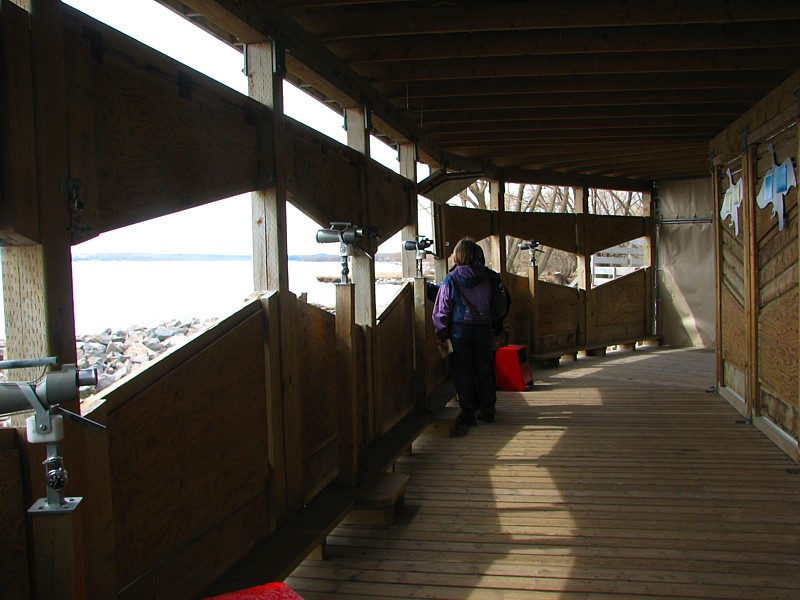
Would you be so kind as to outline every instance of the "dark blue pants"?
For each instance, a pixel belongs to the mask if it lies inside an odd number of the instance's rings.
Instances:
[[[450,337],[453,347],[451,362],[455,389],[462,412],[466,418],[471,418],[479,408],[484,415],[494,416],[496,396],[494,360],[494,335],[490,325],[468,325],[455,323],[451,324]]]

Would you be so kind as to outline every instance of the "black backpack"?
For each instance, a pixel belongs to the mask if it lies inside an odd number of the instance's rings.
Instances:
[[[503,330],[503,322],[510,312],[511,300],[510,293],[498,273],[490,269],[486,269],[489,275],[492,285],[492,296],[491,300],[492,320],[492,325],[495,335],[499,335]]]

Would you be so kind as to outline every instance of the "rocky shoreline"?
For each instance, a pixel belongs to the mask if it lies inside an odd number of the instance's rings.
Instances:
[[[202,320],[195,318],[188,321],[171,320],[155,326],[141,325],[133,325],[126,329],[116,330],[109,328],[99,333],[76,335],[77,365],[78,369],[87,369],[96,368],[98,373],[98,385],[81,389],[81,399],[97,393],[128,375],[133,374],[155,358],[174,347],[181,345],[197,334],[215,324],[219,319]],[[5,340],[0,340],[0,356],[5,357]],[[6,381],[5,372],[0,372],[0,381]]]
[[[195,318],[188,321],[172,320],[155,325],[133,325],[125,329],[114,330],[109,328],[99,333],[76,335],[77,365],[79,369],[97,369],[99,382],[96,386],[81,388],[81,398],[85,398],[101,391],[128,375],[135,373],[155,358],[174,347],[181,345],[197,334],[218,322],[218,318],[203,320]],[[376,278],[380,283],[403,284],[402,273],[387,273]],[[0,357],[5,357],[5,340],[0,340]],[[317,280],[335,282],[339,277],[329,278],[320,275]],[[334,307],[316,305],[322,309],[331,312],[336,312]],[[0,372],[0,381],[6,381],[5,372]]]
[[[176,320],[168,321],[155,326],[135,325],[123,330],[108,329],[99,333],[76,336],[77,364],[78,369],[96,368],[98,372],[98,385],[91,387],[83,388],[81,392],[82,398],[95,394],[126,376],[132,374],[157,357],[170,349],[183,344],[195,335],[216,323],[219,319],[202,320],[195,318],[187,322]]]

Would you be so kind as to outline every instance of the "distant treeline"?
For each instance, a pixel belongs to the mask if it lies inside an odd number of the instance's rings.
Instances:
[[[170,254],[148,253],[98,253],[94,254],[82,254],[74,255],[72,261],[210,261],[251,260],[251,255],[228,255],[206,254]]]
[[[93,254],[77,254],[73,256],[72,261],[160,261],[164,262],[181,261],[229,261],[252,260],[252,255],[189,254],[130,253],[97,253]],[[321,254],[311,255],[290,255],[288,259],[294,261],[317,262],[337,262],[341,259],[339,255]],[[382,262],[400,262],[400,253],[390,253],[388,254],[378,254],[375,259]]]

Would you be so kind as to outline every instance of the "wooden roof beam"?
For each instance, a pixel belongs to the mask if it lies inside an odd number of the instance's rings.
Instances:
[[[441,164],[447,164],[459,170],[474,170],[485,167],[448,153],[427,137],[424,133],[407,121],[403,114],[341,60],[336,57],[323,45],[310,35],[272,2],[253,0],[182,0],[184,4],[216,26],[237,36],[243,44],[262,42],[268,39],[274,39],[288,50],[287,69],[314,85],[324,89],[329,96],[343,107],[364,106],[370,110],[376,123],[383,127],[383,131],[399,142],[411,141],[417,144],[421,153]]]

